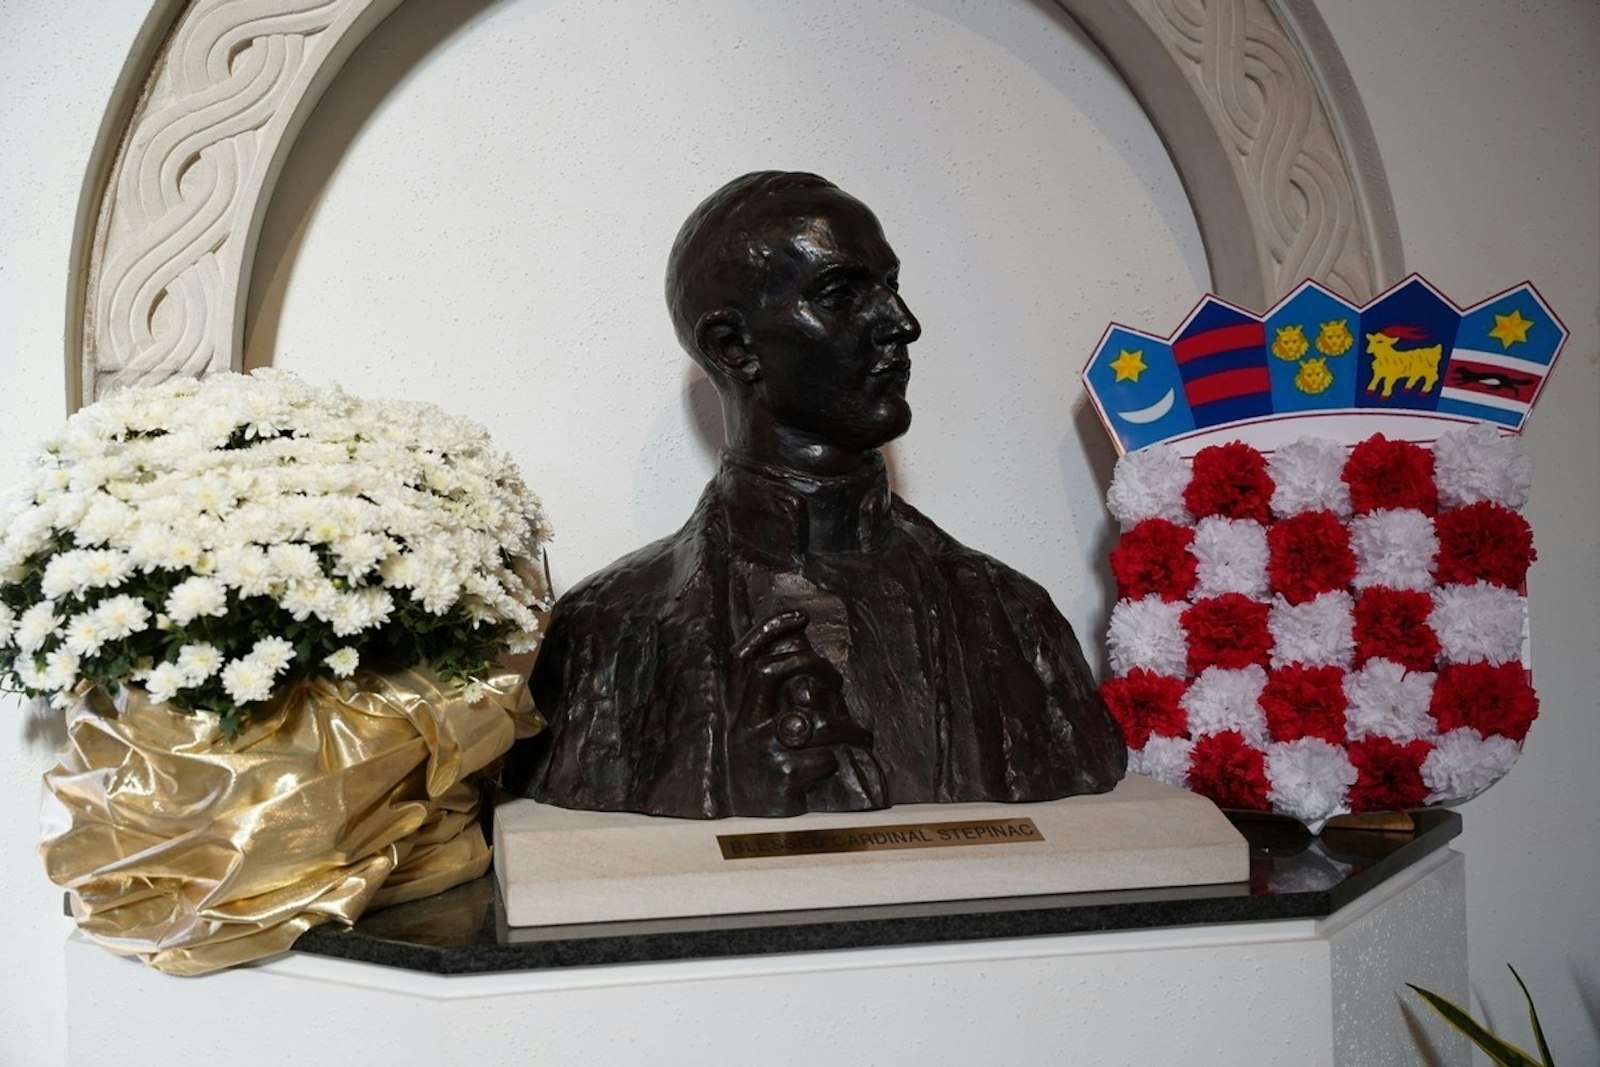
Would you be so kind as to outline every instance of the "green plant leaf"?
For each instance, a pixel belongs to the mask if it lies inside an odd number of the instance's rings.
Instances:
[[[1405,984],[1426,1001],[1433,1010],[1487,1054],[1495,1063],[1508,1067],[1541,1067],[1540,1063],[1523,1050],[1497,1037],[1476,1021],[1464,1010],[1448,999],[1411,983]]]
[[[1554,1067],[1554,1062],[1541,1027],[1531,995],[1514,966],[1507,964],[1522,991],[1528,1005],[1530,1021],[1544,1067]]]

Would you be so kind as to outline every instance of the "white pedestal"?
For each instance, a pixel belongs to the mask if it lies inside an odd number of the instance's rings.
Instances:
[[[859,813],[811,814],[785,819],[684,820],[632,814],[569,810],[521,800],[503,804],[495,812],[495,869],[510,926],[532,926],[1137,888],[1243,882],[1249,877],[1248,849],[1243,838],[1209,800],[1144,777],[1129,776],[1110,793],[1031,804],[926,804]]]
[[[669,963],[445,977],[301,955],[200,979],[170,979],[75,938],[67,943],[69,1064],[73,1067],[163,1067],[175,1063],[290,1064],[305,1067],[561,1064],[707,1067],[729,1063],[966,1067],[988,1063],[1045,1064],[1340,1067],[1469,1063],[1467,1053],[1402,986],[1409,980],[1462,1000],[1467,992],[1463,863],[1448,849],[1433,853],[1328,918]],[[1418,1056],[1418,1034],[1435,1058]]]

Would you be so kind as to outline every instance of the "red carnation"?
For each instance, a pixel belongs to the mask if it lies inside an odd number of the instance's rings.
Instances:
[[[1255,664],[1267,667],[1273,642],[1267,624],[1269,606],[1237,593],[1199,600],[1184,611],[1180,619],[1188,639],[1188,670],[1192,676],[1211,666],[1236,669]]]
[[[1384,737],[1370,737],[1349,744],[1348,754],[1357,771],[1357,779],[1350,792],[1349,798],[1353,813],[1421,807],[1430,791],[1421,778],[1420,767],[1433,747],[1427,741],[1417,740],[1402,744]]]
[[[1202,738],[1195,744],[1187,779],[1190,790],[1213,800],[1219,807],[1254,810],[1271,810],[1267,798],[1269,786],[1265,771],[1265,759],[1262,752],[1249,746],[1239,731],[1225,731]]]
[[[1333,513],[1325,510],[1301,513],[1273,524],[1267,531],[1269,551],[1268,575],[1272,588],[1292,604],[1304,603],[1323,593],[1347,588],[1355,576],[1356,560],[1350,546],[1348,530]]]
[[[1343,688],[1344,671],[1336,666],[1310,667],[1296,663],[1270,672],[1259,702],[1265,714],[1272,738],[1277,741],[1291,741],[1307,736],[1317,737],[1336,745],[1344,745],[1346,740],[1345,710],[1347,702]]]
[[[1141,668],[1134,668],[1125,676],[1108,679],[1101,687],[1100,692],[1113,717],[1121,728],[1127,747],[1137,750],[1144,748],[1152,734],[1170,737],[1187,737],[1187,715],[1179,704],[1186,688],[1185,681]]]
[[[1430,451],[1409,442],[1389,440],[1380,433],[1357,445],[1352,451],[1343,471],[1343,480],[1350,486],[1352,506],[1356,514],[1366,514],[1379,509],[1414,508],[1432,516],[1437,510],[1437,490],[1433,472],[1433,459]]]
[[[1523,666],[1518,661],[1494,666],[1479,661],[1443,666],[1439,671],[1429,710],[1442,732],[1466,726],[1473,728],[1483,735],[1499,734],[1521,743],[1538,712],[1539,703]]]
[[[1151,594],[1159,595],[1165,602],[1186,599],[1196,583],[1196,560],[1189,550],[1194,538],[1194,530],[1161,518],[1147,518],[1124,533],[1110,554],[1110,564],[1117,583],[1119,597],[1139,599]]]
[[[1186,507],[1198,518],[1214,515],[1237,519],[1253,519],[1264,524],[1270,521],[1269,506],[1274,487],[1268,474],[1266,460],[1257,450],[1238,441],[1204,448],[1194,456],[1191,480],[1184,493]]]
[[[1440,652],[1440,642],[1428,622],[1433,606],[1432,598],[1425,592],[1376,586],[1364,590],[1354,603],[1354,635],[1356,646],[1356,664],[1358,668],[1372,658],[1384,658],[1400,664],[1409,670],[1433,670]]]
[[[1497,503],[1484,501],[1444,511],[1437,517],[1435,525],[1440,544],[1436,573],[1439,582],[1468,584],[1480,580],[1515,590],[1523,586],[1530,563],[1536,558],[1530,525],[1517,513]]]

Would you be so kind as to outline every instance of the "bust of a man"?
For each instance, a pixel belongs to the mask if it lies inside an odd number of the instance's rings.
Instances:
[[[1098,695],[1074,635],[1041,586],[959,543],[890,492],[879,448],[908,429],[909,347],[921,329],[897,290],[899,265],[873,212],[826,180],[804,173],[760,172],[735,179],[701,204],[680,230],[667,267],[667,297],[678,338],[718,391],[727,430],[720,468],[685,527],[593,574],[559,600],[534,670],[532,692],[550,728],[512,751],[505,780],[520,793],[567,807],[707,818],[871,809],[900,803],[1044,800],[1111,789],[1125,772],[1126,748]]]

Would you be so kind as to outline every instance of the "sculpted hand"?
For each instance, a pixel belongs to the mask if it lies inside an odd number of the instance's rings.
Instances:
[[[733,732],[730,759],[751,758],[758,788],[777,788],[798,797],[808,786],[833,774],[839,765],[832,745],[871,746],[870,732],[848,718],[842,700],[843,679],[833,665],[813,650],[804,633],[809,618],[803,610],[788,610],[756,623],[733,647],[733,655],[744,667],[744,682]],[[736,781],[745,776],[736,770],[732,773]]]

